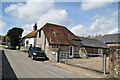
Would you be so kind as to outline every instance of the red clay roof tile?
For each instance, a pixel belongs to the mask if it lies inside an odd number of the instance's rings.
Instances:
[[[46,24],[40,29],[44,31],[45,35],[47,38],[50,44],[55,44],[68,45],[75,45],[74,42],[74,40],[80,41],[78,40],[81,40],[70,31],[66,28],[66,27],[54,24],[46,23],[48,24]]]

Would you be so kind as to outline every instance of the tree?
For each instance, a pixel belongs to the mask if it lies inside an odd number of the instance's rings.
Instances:
[[[3,42],[9,42],[9,37],[7,36],[1,36],[2,43]]]
[[[93,40],[99,40],[99,38],[103,35],[99,34],[95,34],[97,35],[90,35],[86,37]]]
[[[6,36],[10,37],[9,38],[9,39],[11,46],[16,46],[14,47],[19,46],[20,46],[21,37],[22,37],[23,30],[24,29],[15,27],[13,28],[8,31]]]

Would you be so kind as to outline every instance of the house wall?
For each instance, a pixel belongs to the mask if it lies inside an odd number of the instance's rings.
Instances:
[[[32,43],[32,46],[35,46],[34,42],[35,40],[35,38],[25,38],[23,41],[24,48],[25,47],[29,47]],[[28,45],[27,43],[28,40]]]
[[[41,32],[40,35],[38,31],[37,35],[36,44],[37,47],[41,47],[42,49],[43,50],[44,50],[49,59],[49,60],[54,61],[56,62],[57,60],[58,50],[59,48],[59,52],[69,52],[69,47],[71,46],[61,45],[50,45],[46,37],[45,36],[44,31],[43,30],[39,31]],[[78,55],[78,47],[72,47],[74,48],[73,51],[74,49],[73,53],[73,57],[77,56],[76,55],[76,52]],[[79,45],[80,43],[80,41],[78,42],[79,41],[75,42],[77,41],[74,42]],[[41,35],[40,37],[38,36]],[[74,55],[75,55],[76,56],[74,56]]]
[[[119,46],[120,48],[120,44],[116,43],[118,44],[105,44],[110,47]]]
[[[47,39],[46,37],[45,39],[45,35],[43,31],[44,30],[39,31],[41,32],[40,35],[38,31],[36,41],[36,47],[40,47],[41,49],[45,51],[46,54],[50,61],[52,61],[56,62],[56,54],[52,54],[55,52],[49,45],[49,43]],[[40,37],[38,36],[41,35]]]
[[[103,53],[107,53],[106,49],[98,48],[86,47],[82,47],[79,49],[84,48],[87,52],[88,53],[98,54],[98,49],[102,49],[103,51]],[[80,54],[80,51],[79,52]]]
[[[69,54],[70,50],[70,46],[64,45],[50,45],[50,47],[55,49],[55,48],[59,49],[59,52],[68,52]],[[76,57],[80,57],[79,54],[79,48],[71,45],[73,48],[73,57],[75,58]],[[55,52],[56,52],[56,51],[55,50]]]
[[[74,44],[78,46],[75,46],[74,49],[74,53],[73,57],[77,58],[81,56],[79,54],[79,50],[81,42],[82,41],[78,41],[74,40]]]
[[[98,49],[102,49],[104,54],[105,52],[106,54],[106,49],[100,48],[90,48],[86,47],[87,52],[90,53],[98,54]]]
[[[45,50],[45,42],[46,38],[45,40],[45,35],[43,31],[44,30],[39,31],[41,32],[41,36],[39,33],[38,31],[37,35],[36,44],[37,47],[41,47],[42,50]],[[38,36],[40,35],[40,37]]]

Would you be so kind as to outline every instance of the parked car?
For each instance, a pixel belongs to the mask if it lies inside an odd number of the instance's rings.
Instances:
[[[42,50],[40,49],[42,48],[36,47],[31,47],[33,48],[29,49],[28,53],[28,57],[31,57],[32,60],[39,59],[37,58],[47,59],[47,57],[44,51]]]
[[[10,48],[10,45],[6,45],[4,46],[6,49]]]
[[[9,45],[5,45],[5,48],[8,49],[16,49],[16,47],[14,46]]]

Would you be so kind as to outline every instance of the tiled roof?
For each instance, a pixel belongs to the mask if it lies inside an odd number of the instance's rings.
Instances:
[[[66,28],[66,27],[54,24],[46,23],[48,24],[46,24],[40,29],[44,31],[45,35],[47,38],[50,44],[55,44],[68,45],[75,45],[74,42],[74,40],[76,40],[80,41],[81,40],[70,31]]]
[[[101,37],[100,36],[100,40],[106,43],[120,43],[120,33],[116,33],[118,34],[111,34],[105,35]]]
[[[27,38],[36,37],[37,35],[38,30],[31,32],[22,38]]]
[[[102,42],[97,40],[88,39],[88,38],[81,37],[79,38],[83,41],[81,41],[82,44],[80,45],[90,47],[103,48],[108,48],[108,46]]]

